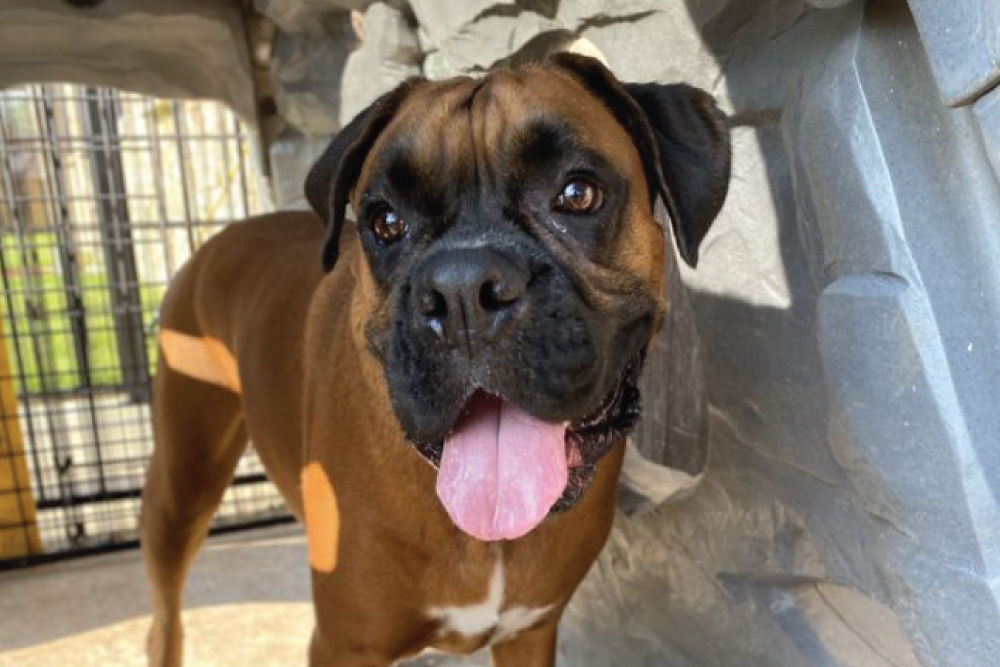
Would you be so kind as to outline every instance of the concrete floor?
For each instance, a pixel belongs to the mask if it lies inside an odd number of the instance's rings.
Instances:
[[[240,667],[247,665],[305,665],[305,651],[313,625],[305,540],[299,525],[240,532],[209,539],[196,561],[187,587],[185,612],[187,666]],[[0,573],[0,667],[145,666],[144,641],[149,622],[148,588],[139,551],[127,551]],[[411,667],[437,665],[489,666],[487,656],[481,655],[471,660],[431,657],[407,663]]]

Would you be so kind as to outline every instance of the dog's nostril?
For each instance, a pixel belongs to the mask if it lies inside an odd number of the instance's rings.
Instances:
[[[425,316],[431,318],[443,318],[447,313],[447,303],[445,297],[439,292],[435,290],[426,290],[419,295],[417,302],[418,310]]]
[[[426,289],[417,294],[415,306],[423,319],[423,323],[438,337],[443,340],[447,338],[445,330],[445,321],[448,315],[448,303],[446,297],[440,292],[434,289]]]
[[[492,280],[484,282],[480,287],[479,298],[480,305],[485,311],[490,312],[499,310],[515,302],[520,296],[523,291],[510,283],[501,279],[502,280]]]

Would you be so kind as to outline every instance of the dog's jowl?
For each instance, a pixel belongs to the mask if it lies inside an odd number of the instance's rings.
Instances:
[[[664,314],[663,279],[671,235],[683,260],[695,265],[699,244],[723,202],[729,176],[729,136],[710,96],[686,85],[621,84],[596,60],[563,54],[541,64],[496,70],[479,79],[412,80],[380,98],[339,133],[310,172],[305,191],[315,213],[278,213],[233,225],[204,245],[175,278],[162,306],[161,359],[155,393],[156,445],[143,502],[143,542],[154,593],[154,621],[148,645],[151,665],[181,664],[180,596],[186,571],[248,438],[293,512],[307,523],[317,624],[308,653],[311,665],[381,666],[429,647],[465,653],[489,644],[498,667],[552,666],[560,614],[607,538],[625,437],[639,418],[638,382],[645,351]],[[669,220],[653,219],[656,200],[663,201]]]

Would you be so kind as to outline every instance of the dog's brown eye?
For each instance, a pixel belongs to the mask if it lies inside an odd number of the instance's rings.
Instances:
[[[388,244],[393,242],[402,237],[406,230],[406,222],[392,209],[387,208],[376,215],[373,225],[373,229],[378,239],[382,242]]]
[[[575,214],[583,214],[592,213],[599,209],[603,201],[603,191],[597,185],[586,179],[575,179],[568,182],[555,200],[553,208],[560,212]]]

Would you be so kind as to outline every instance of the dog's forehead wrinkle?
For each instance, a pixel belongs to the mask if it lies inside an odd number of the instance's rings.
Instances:
[[[435,157],[415,150],[405,141],[387,147],[383,155],[378,158],[377,168],[361,193],[359,199],[362,204],[385,200],[391,205],[398,208],[410,209],[425,217],[439,219],[449,215],[450,204],[454,199],[450,182],[456,180],[438,177],[442,167],[434,161]]]
[[[483,79],[470,96],[469,103],[464,112],[466,116],[465,123],[468,128],[468,140],[473,155],[472,166],[473,191],[482,191],[490,186],[491,178],[489,160],[488,139],[491,129],[490,125],[494,115],[490,113],[495,100],[489,91],[492,80],[488,77]]]
[[[373,181],[393,176],[392,183],[396,190],[411,191],[431,191],[440,194],[440,199],[450,199],[472,180],[472,148],[469,144],[468,129],[469,105],[480,98],[476,93],[483,85],[482,81],[466,77],[462,77],[440,82],[428,83],[421,87],[418,93],[410,96],[376,146],[372,168],[367,173]]]
[[[516,161],[530,162],[559,158],[577,147],[576,132],[564,121],[541,115],[532,118],[515,132],[510,143],[512,156]]]
[[[489,73],[472,92],[468,104],[460,111],[468,116],[464,120],[468,130],[468,147],[473,159],[473,181],[478,191],[484,194],[499,190],[508,174],[509,161],[506,148],[521,126],[536,113],[536,103],[525,81],[526,72],[516,69],[502,69]]]

